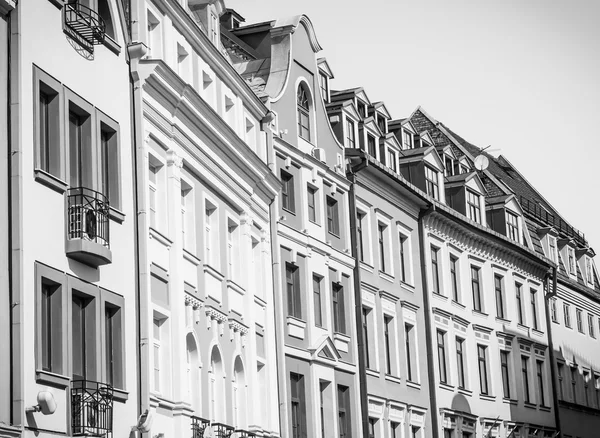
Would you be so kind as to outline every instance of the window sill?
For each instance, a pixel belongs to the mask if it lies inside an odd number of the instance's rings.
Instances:
[[[149,230],[149,235],[157,240],[162,244],[167,247],[171,247],[173,243],[173,241],[171,240],[165,235],[156,229],[157,228],[150,227]]]
[[[373,273],[374,271],[374,267],[367,263],[363,261],[360,261],[360,268],[370,273]]]
[[[421,389],[421,384],[416,382],[410,381],[406,381],[406,385],[409,387],[416,389]]]
[[[396,376],[391,375],[386,373],[385,376],[385,380],[396,383],[401,383],[401,378]]]
[[[550,412],[551,411],[551,407],[543,405],[540,405],[539,408],[539,410],[546,412]]]
[[[533,328],[531,330],[532,334],[542,337],[541,336],[545,335],[543,334],[545,333],[540,330]]]
[[[378,270],[379,276],[379,277],[391,283],[394,283],[394,279],[393,275],[392,275],[380,270],[379,272]]]
[[[473,393],[474,392],[465,388],[458,388],[458,392],[464,395],[472,396]]]
[[[68,187],[67,183],[45,171],[41,169],[36,168],[34,171],[34,177],[36,181],[46,186],[60,194],[64,194]]]
[[[109,218],[118,223],[121,224],[124,222],[125,218],[125,214],[115,208],[111,206],[109,209]]]
[[[50,386],[61,389],[65,389],[69,386],[71,378],[62,375],[38,369],[36,372],[36,383],[40,384],[44,384]]]
[[[496,316],[495,319],[495,321],[503,324],[510,324],[510,320],[506,319],[502,317]]]
[[[113,399],[118,402],[125,403],[128,401],[128,392],[124,390],[116,388],[113,388]]]
[[[367,368],[366,370],[366,374],[371,376],[373,377],[377,377],[377,379],[380,375],[379,371],[373,369]]]
[[[524,406],[527,408],[528,408],[532,409],[537,410],[537,405],[534,404],[529,402],[524,402]]]
[[[414,293],[415,289],[415,286],[405,282],[401,281],[400,282],[401,287],[402,287],[408,291],[412,293]]]
[[[295,212],[287,209],[285,207],[281,207],[282,211],[283,211],[292,215],[292,216],[296,216]],[[285,218],[284,219],[285,221]]]
[[[495,401],[496,399],[496,397],[491,395],[481,394],[480,392],[479,396],[480,400],[489,401]]]
[[[503,403],[513,405],[517,405],[518,403],[518,401],[513,399],[507,398],[503,398]]]
[[[303,340],[305,338],[305,334],[306,322],[297,318],[292,316],[288,316],[287,321],[288,335],[295,338]]]
[[[439,385],[440,388],[445,390],[453,392],[454,390],[454,386],[450,385],[446,383],[440,382]]]
[[[443,301],[447,301],[448,299],[448,297],[436,292],[433,292],[432,290],[432,297],[436,298]]]
[[[340,333],[334,333],[333,337],[334,341],[334,344],[337,349],[342,352],[347,353],[349,352],[349,347],[351,338],[348,335]]]
[[[111,37],[105,34],[104,39],[104,46],[112,52],[117,55],[119,55],[121,51],[121,46]]]
[[[309,222],[314,225],[320,227],[321,227],[321,224],[317,222],[310,219],[309,218]]]
[[[329,230],[328,229],[328,234],[333,236],[338,239],[340,239],[340,234],[338,233],[337,235],[336,233]]]
[[[482,311],[473,309],[472,312],[473,315],[481,317],[487,317],[490,315]]]

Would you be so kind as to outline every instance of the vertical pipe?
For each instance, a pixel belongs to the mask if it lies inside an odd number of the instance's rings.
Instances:
[[[556,430],[562,434],[561,430],[559,408],[559,404],[556,387],[558,383],[555,366],[556,362],[554,351],[552,336],[552,324],[550,316],[549,303],[549,299],[545,297],[544,303],[546,318],[546,327],[548,335],[548,342],[550,366],[551,377],[552,385],[551,385],[555,418],[555,422]],[[555,297],[557,292],[557,269],[554,265],[552,268],[552,285],[553,289],[551,293],[550,292],[551,297]],[[548,290],[549,288],[548,276],[545,277],[545,289]]]

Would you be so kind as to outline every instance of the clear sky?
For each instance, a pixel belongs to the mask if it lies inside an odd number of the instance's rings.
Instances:
[[[406,117],[419,105],[468,141],[481,147],[490,145],[494,155],[503,154],[571,224],[585,234],[591,246],[600,254],[600,64],[600,1],[594,0],[451,0],[387,0],[353,1],[343,0],[226,0],[226,6],[240,12],[248,24],[304,13],[312,20],[323,51],[317,55],[326,57],[335,76],[330,88],[339,89],[362,86],[372,101],[384,101],[393,118]],[[600,268],[600,256],[595,264]]]

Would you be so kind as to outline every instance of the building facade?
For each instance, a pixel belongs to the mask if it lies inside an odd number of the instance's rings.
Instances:
[[[181,2],[173,0],[133,1],[132,16],[132,36],[138,43],[138,57],[132,64],[137,119],[138,225],[140,253],[141,408],[153,417],[151,436],[205,436],[209,430],[217,436],[279,436],[273,285],[271,270],[271,206],[281,185],[267,164],[272,151],[269,111],[265,105],[236,72],[221,39],[220,21],[225,11],[222,1]]]
[[[2,266],[3,294],[8,281],[10,313],[6,312],[8,302],[3,295],[2,320],[11,322],[9,332],[2,328],[2,361],[11,360],[9,369],[2,363],[2,379],[10,373],[10,390],[2,385],[0,436],[21,436],[128,435],[138,416],[138,390],[136,366],[125,366],[136,361],[136,314],[135,225],[130,88],[127,53],[128,35],[121,2],[106,0],[79,3],[40,0],[16,3],[10,12],[5,1],[0,9],[9,16],[2,20],[3,55],[9,58],[9,124],[2,123],[2,146],[5,153],[2,163],[3,187],[9,187],[9,199],[3,199],[3,226],[3,247],[9,263]],[[6,80],[6,59],[2,59],[2,79]],[[11,335],[10,350],[5,353],[7,332]],[[8,23],[9,46],[4,45]]]

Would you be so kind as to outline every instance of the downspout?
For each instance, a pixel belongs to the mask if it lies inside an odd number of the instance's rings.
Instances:
[[[353,270],[354,286],[356,332],[358,352],[358,367],[360,398],[360,408],[362,420],[362,437],[369,437],[368,393],[366,367],[366,360],[364,352],[364,346],[363,331],[359,329],[362,325],[362,301],[360,267],[360,262],[357,251],[357,244],[358,240],[356,200],[356,195],[357,173],[368,166],[368,161],[363,156],[357,165],[348,165],[349,169],[345,175],[350,182],[349,196],[350,230],[352,256],[355,262]]]
[[[552,384],[552,391],[556,429],[562,435],[561,427],[560,423],[559,404],[557,389],[558,381],[555,368],[556,362],[552,337],[552,324],[550,316],[549,300],[556,296],[557,292],[557,269],[554,265],[552,268],[552,274],[547,273],[544,280],[545,282],[545,290],[549,290],[550,286],[548,281],[550,274],[552,277],[552,292],[547,293],[544,300],[548,338],[548,343],[550,363],[550,368]]]
[[[428,290],[429,292],[427,273],[427,265],[425,255],[425,241],[424,218],[436,209],[434,204],[430,208],[420,211],[418,220],[419,224],[419,252],[421,260],[421,270],[424,308],[425,333],[427,352],[427,370],[429,383],[430,403],[430,409],[432,428],[432,438],[439,438],[438,421],[438,413],[436,393],[436,388],[434,364],[434,356],[432,338],[431,313]]]

